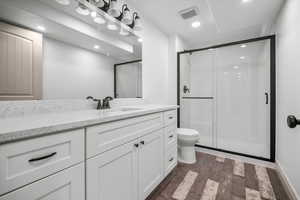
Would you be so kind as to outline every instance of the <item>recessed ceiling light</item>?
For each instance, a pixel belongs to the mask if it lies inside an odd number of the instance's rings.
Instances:
[[[245,56],[241,56],[240,59],[243,59],[241,60],[245,59]]]
[[[43,26],[39,25],[38,24],[37,29],[41,31],[45,31],[47,29]]]
[[[248,3],[252,1],[253,0],[242,0],[243,3]]]
[[[138,38],[138,42],[142,43],[143,41],[143,39],[142,38]]]
[[[200,21],[195,21],[191,24],[193,28],[197,28],[201,26],[201,25]]]
[[[94,45],[94,49],[99,49],[101,47],[98,45]]]
[[[62,5],[69,5],[70,4],[70,0],[56,0],[56,2]]]
[[[239,66],[233,66],[234,69],[239,69]]]
[[[244,44],[239,47],[243,48],[246,48],[247,46],[248,45]]]

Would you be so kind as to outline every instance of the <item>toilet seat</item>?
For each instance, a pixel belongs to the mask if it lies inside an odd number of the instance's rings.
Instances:
[[[178,138],[181,139],[197,139],[199,138],[199,134],[198,131],[191,129],[182,128],[178,128],[177,130]]]

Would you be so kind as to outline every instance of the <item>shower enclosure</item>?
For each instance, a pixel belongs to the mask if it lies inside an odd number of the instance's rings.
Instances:
[[[267,36],[265,37],[252,39],[200,49],[184,51],[178,53],[178,104],[180,104],[178,122],[179,127],[196,129],[201,134],[197,146],[251,157],[269,161],[274,161],[275,157],[275,36]]]

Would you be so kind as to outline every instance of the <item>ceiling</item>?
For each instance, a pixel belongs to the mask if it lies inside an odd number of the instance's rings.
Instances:
[[[127,0],[129,4],[135,7],[147,19],[151,21],[164,32],[169,35],[177,34],[183,38],[189,48],[199,48],[205,46],[227,42],[241,40],[268,34],[271,25],[285,0],[174,0]],[[182,19],[178,12],[193,6],[199,7],[199,15],[187,20]],[[201,24],[200,28],[192,28],[191,23],[196,20],[200,20]]]

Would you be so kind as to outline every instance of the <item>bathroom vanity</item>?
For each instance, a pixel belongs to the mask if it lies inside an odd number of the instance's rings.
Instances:
[[[124,107],[112,109],[108,111],[89,110],[68,112],[64,113],[36,115],[18,120],[13,118],[6,120],[0,135],[0,200],[20,200],[49,199],[64,200],[68,199],[77,200],[91,200],[95,199],[108,200],[144,200],[161,182],[172,170],[177,164],[177,138],[176,134],[177,106],[141,106],[137,108]],[[13,123],[19,123],[18,128],[12,126]]]

